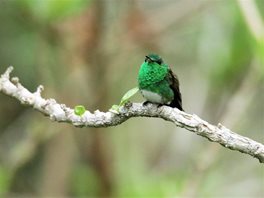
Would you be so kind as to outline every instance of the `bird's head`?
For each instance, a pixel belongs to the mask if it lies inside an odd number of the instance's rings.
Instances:
[[[159,55],[155,54],[150,54],[145,57],[145,62],[150,63],[156,63],[160,65],[164,62],[163,61],[161,57]]]

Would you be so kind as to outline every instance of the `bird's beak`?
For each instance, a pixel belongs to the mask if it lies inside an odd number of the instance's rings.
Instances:
[[[145,61],[149,63],[152,62],[152,61],[149,56],[146,56]]]

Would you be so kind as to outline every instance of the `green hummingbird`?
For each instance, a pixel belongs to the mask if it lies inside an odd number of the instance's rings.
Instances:
[[[179,88],[179,81],[176,75],[172,71],[168,65],[164,63],[164,62],[160,56],[155,54],[150,54],[145,57],[145,59],[140,68],[138,76],[138,86],[141,93],[143,97],[147,100],[144,104],[150,102],[155,103],[161,105],[166,105],[177,108],[183,112],[181,94]]]

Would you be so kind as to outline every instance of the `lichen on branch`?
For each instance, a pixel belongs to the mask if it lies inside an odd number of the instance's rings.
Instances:
[[[149,104],[144,106],[140,103],[128,103],[120,107],[118,114],[110,111],[106,112],[102,112],[98,110],[92,113],[86,110],[81,116],[75,114],[74,109],[69,108],[64,104],[57,103],[55,99],[45,99],[40,95],[44,88],[40,85],[34,93],[32,93],[26,89],[23,85],[19,83],[19,79],[16,77],[10,78],[10,74],[13,69],[12,65],[0,76],[0,92],[15,98],[23,104],[30,106],[47,116],[49,116],[51,120],[59,122],[65,122],[70,123],[77,127],[107,127],[119,125],[132,117],[152,117],[161,118],[175,124],[176,126],[184,128],[200,136],[204,137],[213,142],[218,143],[227,148],[247,154],[258,159],[262,163],[264,163],[264,145],[253,140],[233,132],[221,124],[220,123],[216,126],[208,123],[200,118],[196,115],[192,115],[174,108],[163,106],[159,107],[154,104]]]

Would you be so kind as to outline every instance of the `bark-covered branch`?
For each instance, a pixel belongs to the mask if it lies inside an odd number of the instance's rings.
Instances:
[[[87,111],[81,116],[76,115],[72,109],[63,104],[59,104],[53,99],[46,99],[42,98],[41,93],[44,87],[40,85],[34,93],[32,93],[25,88],[19,83],[19,79],[16,77],[10,78],[10,74],[14,67],[8,67],[4,74],[1,75],[0,80],[0,92],[13,97],[20,101],[21,103],[32,107],[45,115],[49,116],[51,120],[59,122],[67,122],[79,127],[106,127],[118,125],[132,117],[152,117],[161,118],[175,124],[176,126],[184,128],[201,136],[205,137],[212,142],[216,142],[227,148],[248,154],[258,159],[262,163],[264,163],[264,145],[246,137],[237,134],[233,132],[219,123],[217,126],[212,125],[195,115],[188,114],[177,109],[165,106],[159,107],[153,104],[149,104],[145,106],[139,103],[128,103],[119,109],[120,113],[117,114],[110,111],[106,112],[101,112],[97,110],[93,113]]]

